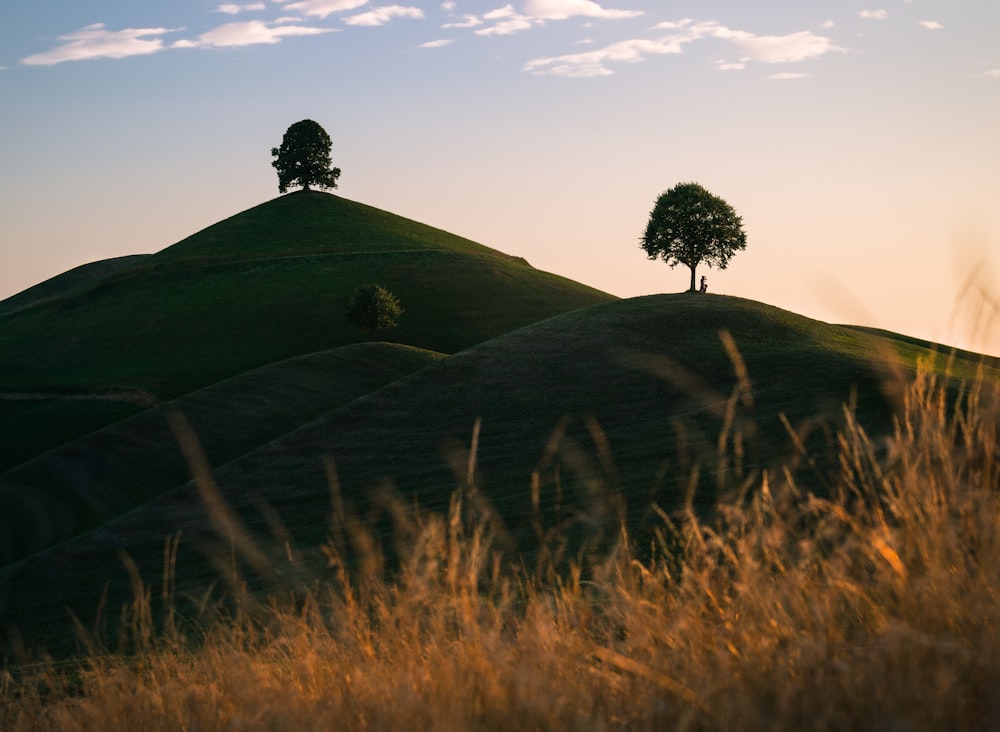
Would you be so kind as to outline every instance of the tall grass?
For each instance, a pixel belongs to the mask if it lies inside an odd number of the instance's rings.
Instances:
[[[454,497],[448,515],[428,515],[396,505],[404,550],[390,573],[365,525],[342,515],[325,548],[329,574],[322,585],[255,607],[248,601],[196,635],[169,621],[154,632],[147,590],[140,586],[126,625],[135,654],[107,654],[96,647],[80,665],[13,667],[0,678],[0,727],[6,730],[617,729],[991,729],[1000,727],[1000,604],[1000,385],[981,377],[956,391],[928,369],[905,387],[893,434],[873,440],[845,408],[846,427],[838,436],[840,474],[827,476],[831,491],[822,498],[799,489],[794,468],[749,478],[740,497],[720,507],[709,520],[689,508],[663,517],[652,548],[634,547],[623,521],[617,542],[599,558],[561,570],[546,561],[513,565],[501,553],[489,509],[479,507],[472,485]],[[349,573],[342,558],[350,550],[366,560]],[[558,543],[558,536],[539,527],[539,535]]]

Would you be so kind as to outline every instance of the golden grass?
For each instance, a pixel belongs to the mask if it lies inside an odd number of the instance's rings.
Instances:
[[[194,641],[168,623],[154,634],[141,592],[131,616],[131,641],[141,652],[125,656],[94,651],[80,666],[43,665],[0,672],[0,729],[23,730],[620,729],[991,729],[1000,727],[1000,644],[997,594],[1000,589],[1000,385],[980,377],[955,397],[929,369],[905,387],[895,433],[875,442],[850,417],[839,438],[840,468],[825,499],[799,491],[791,469],[750,479],[743,498],[725,505],[710,522],[691,511],[664,519],[651,558],[641,558],[625,532],[601,561],[565,571],[507,568],[492,540],[489,517],[456,494],[449,516],[400,515],[409,548],[398,571],[388,575],[373,548],[359,572],[347,575],[339,561],[348,543],[358,550],[375,543],[355,521],[325,546],[330,566],[326,586],[267,606],[239,608]]]

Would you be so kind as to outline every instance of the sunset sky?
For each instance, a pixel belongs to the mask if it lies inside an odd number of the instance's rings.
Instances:
[[[831,322],[865,324],[1000,355],[1000,312],[990,319],[977,290],[1000,302],[1000,6],[997,0],[457,0],[450,1],[276,0],[248,2],[92,0],[3,0],[0,11],[0,299],[89,260],[163,249],[199,229],[278,195],[270,151],[291,123],[310,117],[333,138],[333,163],[343,169],[337,194],[433,225],[525,259],[535,266],[624,297],[686,289],[689,272],[647,260],[638,242],[657,195],[681,181],[696,181],[728,201],[743,217],[749,244],[724,271],[706,270],[710,291],[751,298]]]

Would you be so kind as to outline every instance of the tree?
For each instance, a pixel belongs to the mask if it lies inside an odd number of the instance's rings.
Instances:
[[[742,227],[742,220],[731,206],[721,198],[712,194],[699,184],[691,182],[679,184],[659,196],[651,213],[640,245],[652,261],[660,257],[672,267],[681,264],[689,267],[691,272],[690,291],[695,291],[696,267],[702,262],[724,270],[735,252],[746,249],[746,235]]]
[[[315,121],[307,119],[292,124],[285,133],[280,147],[271,149],[271,155],[276,158],[271,164],[278,172],[280,193],[286,193],[289,186],[301,185],[307,191],[314,185],[320,188],[337,188],[337,180],[341,173],[340,169],[332,166],[330,154],[332,143],[326,131]]]
[[[397,320],[404,312],[398,299],[390,292],[378,284],[368,284],[357,288],[347,305],[346,314],[349,321],[352,325],[360,329],[369,331],[371,340],[374,341],[376,329],[383,328],[392,328],[397,326]]]

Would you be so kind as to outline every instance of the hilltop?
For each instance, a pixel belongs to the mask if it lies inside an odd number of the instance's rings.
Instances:
[[[325,193],[303,190],[267,202],[213,225],[164,250],[103,276],[0,316],[0,349],[6,356],[0,367],[0,426],[18,423],[18,439],[0,448],[0,469],[12,467],[64,442],[148,407],[270,363],[365,340],[367,334],[350,328],[343,315],[345,302],[356,286],[377,280],[401,299],[406,312],[391,340],[434,352],[451,353],[553,315],[613,299],[610,295],[532,267],[522,260],[418,222]],[[108,394],[142,394],[143,404],[106,398]]]

